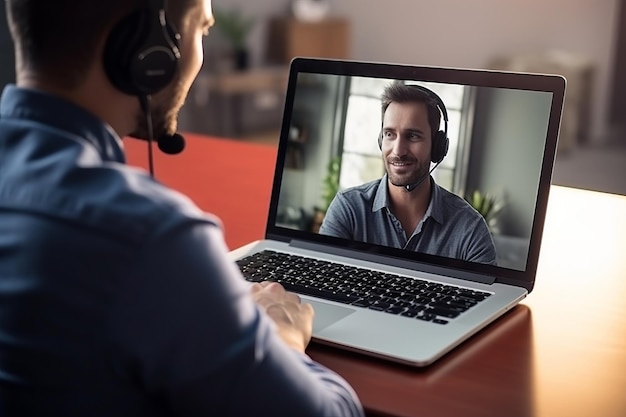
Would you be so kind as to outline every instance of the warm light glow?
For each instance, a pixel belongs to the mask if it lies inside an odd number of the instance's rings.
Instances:
[[[545,228],[536,287],[525,302],[531,308],[534,317],[545,318],[533,322],[535,353],[535,396],[538,415],[571,416],[587,416],[591,415],[616,416],[625,411],[626,402],[614,403],[622,397],[626,382],[626,303],[626,197],[561,187],[552,187]]]

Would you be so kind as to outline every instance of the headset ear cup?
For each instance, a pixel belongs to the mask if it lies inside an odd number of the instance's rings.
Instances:
[[[440,130],[436,134],[433,140],[432,148],[431,153],[431,161],[434,163],[439,163],[443,160],[446,155],[448,151],[449,145],[449,140],[446,135],[445,132]]]
[[[142,95],[156,93],[170,83],[176,74],[179,56],[178,45],[178,38],[175,29],[166,22],[164,28],[157,13],[149,9],[134,12],[121,20],[112,30],[107,40],[103,57],[105,70],[112,84],[121,91],[130,95]]]
[[[139,94],[133,83],[131,73],[132,60],[136,52],[145,41],[147,35],[145,13],[137,11],[125,17],[114,26],[109,35],[105,47],[103,61],[106,73],[109,79],[114,86],[121,91],[133,95]]]
[[[154,94],[161,90],[171,83],[176,73],[180,56],[176,35],[169,35],[174,32],[173,28],[168,24],[161,25],[160,21],[157,19],[153,23],[149,25],[150,31],[147,42],[142,47],[137,55],[137,59],[133,59],[131,70],[134,84],[141,94]]]

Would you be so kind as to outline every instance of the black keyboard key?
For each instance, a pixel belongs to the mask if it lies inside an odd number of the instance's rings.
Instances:
[[[283,282],[282,284],[287,291],[289,291],[320,298],[329,300],[349,304],[359,299],[357,297],[346,294],[328,291],[320,289]]]
[[[472,300],[476,302],[481,301],[488,297],[490,294],[488,293],[477,291],[467,289],[463,289],[459,288],[458,290],[458,294],[460,298],[464,298]]]
[[[437,317],[433,314],[427,313],[422,313],[418,315],[417,314],[416,318],[425,321],[431,321]]]
[[[448,302],[433,302],[428,305],[435,308],[439,308],[447,310],[462,312],[466,311],[469,307],[465,305],[452,304]]]
[[[439,307],[431,307],[426,310],[428,313],[433,314],[439,316],[450,318],[454,318],[458,316],[461,312],[454,310],[447,309]]]
[[[407,310],[401,313],[400,314],[404,316],[411,317],[415,317],[421,313],[422,313],[425,308],[426,307],[409,307],[411,308],[407,308]]]
[[[368,307],[371,305],[371,301],[370,301],[366,299],[360,299],[356,301],[351,303],[351,305],[357,306],[360,307]]]
[[[386,312],[392,314],[399,314],[406,310],[405,309],[405,308],[401,306],[393,306],[383,310]]]
[[[377,307],[381,309],[381,310],[385,310],[390,307],[391,307],[391,303],[383,301],[377,301],[373,303],[372,302],[372,306],[369,308],[376,307]]]

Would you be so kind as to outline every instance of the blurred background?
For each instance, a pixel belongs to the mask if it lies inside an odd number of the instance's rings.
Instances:
[[[626,0],[476,0],[469,2],[461,0],[388,0],[384,2],[365,0],[212,0],[218,24],[205,41],[205,63],[180,118],[180,129],[238,140],[273,143],[278,140],[288,61],[294,56],[313,56],[436,66],[499,69],[562,74],[569,80],[553,183],[563,185],[626,195]],[[12,46],[7,32],[5,11],[0,17],[0,86],[14,80]]]

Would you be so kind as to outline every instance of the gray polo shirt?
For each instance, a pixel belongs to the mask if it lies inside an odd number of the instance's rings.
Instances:
[[[335,196],[328,209],[319,233],[348,239],[470,261],[496,265],[496,253],[492,237],[484,218],[463,199],[437,185],[431,176],[432,191],[430,203],[424,216],[408,239],[399,220],[390,212],[389,203],[387,175],[380,179],[341,191]]]

